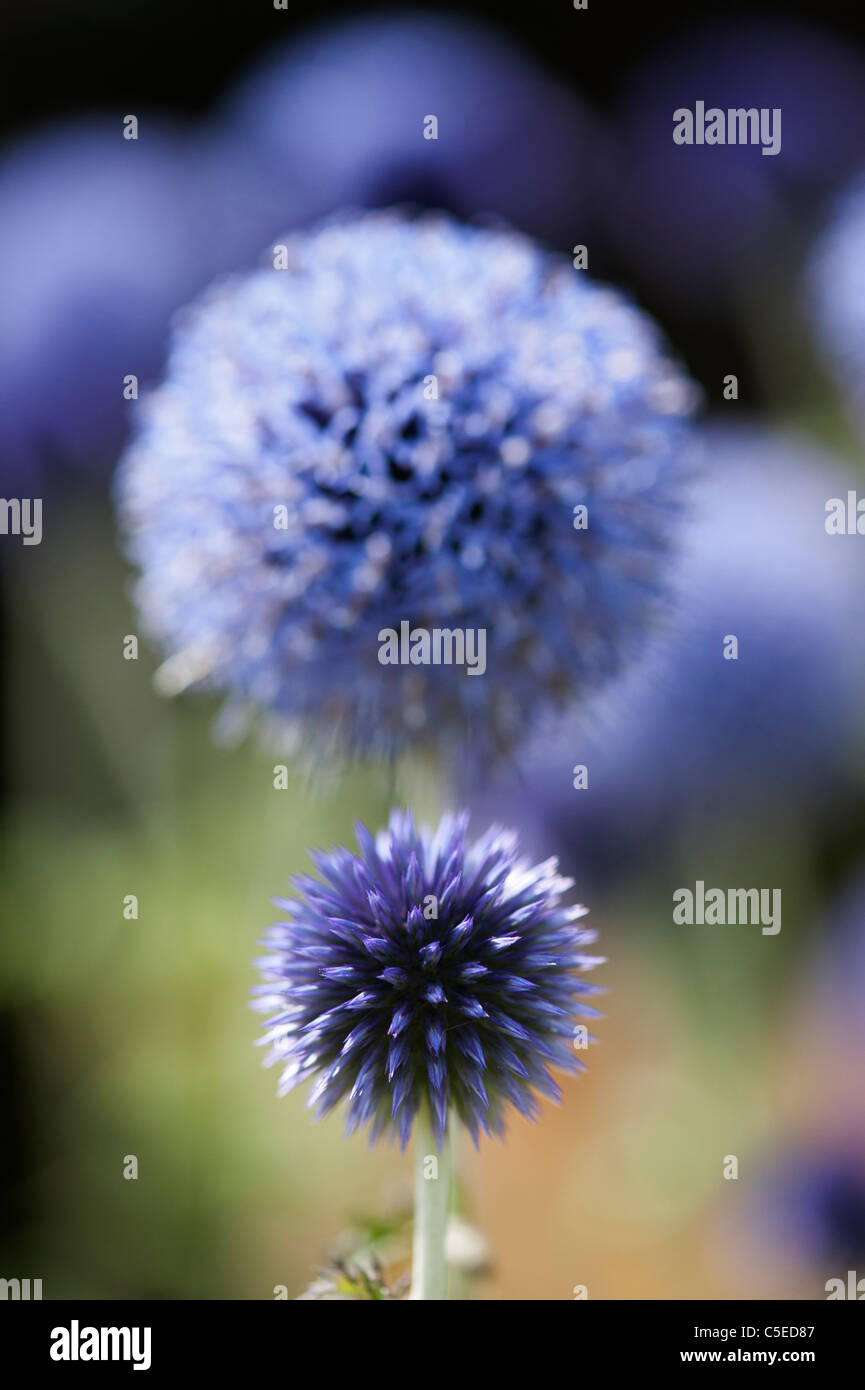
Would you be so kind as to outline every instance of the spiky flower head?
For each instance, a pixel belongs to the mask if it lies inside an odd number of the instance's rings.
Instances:
[[[479,756],[512,742],[537,706],[579,691],[614,669],[623,650],[641,630],[659,587],[683,482],[683,435],[693,390],[664,354],[653,324],[621,298],[514,233],[464,226],[439,215],[414,221],[390,212],[343,219],[276,245],[275,265],[217,286],[179,322],[165,382],[148,400],[119,474],[119,502],[132,557],[141,568],[138,596],[146,625],[168,647],[167,686],[210,685],[309,733],[308,724],[349,750],[393,753],[418,736],[453,747],[454,728]],[[459,666],[460,639],[432,639],[430,663],[382,664],[383,632],[401,633],[462,633],[465,644],[485,642],[485,674]]]
[[[538,1113],[534,1092],[559,1100],[560,1089],[547,1068],[579,1069],[585,1024],[575,1029],[574,1018],[598,1016],[584,998],[597,990],[577,974],[599,962],[582,951],[595,935],[574,925],[587,909],[561,902],[573,882],[558,875],[556,860],[534,865],[520,857],[515,834],[494,825],[474,843],[467,838],[467,815],[446,816],[435,831],[416,827],[411,813],[393,811],[388,828],[375,835],[357,825],[358,855],[343,847],[311,855],[322,881],[304,875],[293,880],[296,899],[275,901],[285,914],[264,939],[271,953],[258,963],[266,983],[256,988],[255,1008],[270,1015],[262,1042],[270,1047],[265,1063],[281,1065],[280,1094],[315,1076],[310,1102],[320,1116],[346,1100],[350,1131],[369,1123],[372,1140],[384,1131],[395,1132],[405,1146],[419,1106],[427,1106],[439,1142],[452,1111],[478,1142],[479,1132],[502,1134],[508,1104],[533,1119]]]

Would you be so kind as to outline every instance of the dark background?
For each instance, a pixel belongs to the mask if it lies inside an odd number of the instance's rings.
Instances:
[[[288,10],[274,10],[268,0],[226,0],[209,4],[170,0],[131,0],[119,7],[107,0],[50,0],[37,6],[9,6],[2,18],[3,41],[0,56],[0,140],[36,125],[82,112],[153,109],[170,116],[196,118],[206,113],[233,78],[278,40],[330,23],[387,13],[419,12],[484,20],[497,27],[604,114],[612,116],[626,92],[629,69],[667,39],[717,19],[733,27],[742,16],[789,23],[799,18],[831,36],[845,36],[858,43],[865,37],[865,21],[859,8],[836,0],[819,6],[798,3],[776,8],[735,3],[700,6],[673,3],[642,5],[591,0],[588,10],[575,12],[568,0],[534,0],[525,4],[498,4],[483,0],[454,7],[405,3],[365,5],[292,2]],[[746,350],[735,315],[716,305],[711,336],[648,283],[634,284],[632,270],[606,237],[592,245],[594,273],[630,289],[659,320],[699,381],[713,381]],[[746,374],[740,387],[744,404],[765,404]]]
[[[277,11],[265,0],[220,0],[214,3],[168,0],[128,0],[120,7],[111,0],[45,0],[38,5],[4,5],[0,82],[6,95],[2,117],[4,134],[44,116],[56,116],[83,106],[152,103],[192,116],[204,111],[234,71],[275,39],[319,21],[368,13],[417,9],[439,14],[475,15],[506,28],[531,52],[601,107],[618,93],[626,68],[652,45],[692,22],[754,14],[809,20],[827,31],[860,39],[865,31],[861,8],[851,3],[789,4],[777,7],[731,3],[695,6],[690,3],[643,4],[590,0],[588,11],[574,12],[568,0],[537,0],[511,5],[479,0],[456,7],[402,4],[370,6],[291,0],[289,9]]]

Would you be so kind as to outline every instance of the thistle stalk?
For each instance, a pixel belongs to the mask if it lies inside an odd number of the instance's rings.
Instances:
[[[445,1253],[445,1237],[450,1207],[452,1172],[451,1138],[446,1133],[439,1152],[433,1132],[429,1107],[424,1104],[416,1117],[414,1141],[415,1199],[411,1300],[446,1300],[448,1295],[448,1272]]]

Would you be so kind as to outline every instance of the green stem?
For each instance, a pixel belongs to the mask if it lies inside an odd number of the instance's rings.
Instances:
[[[439,1152],[434,1136],[428,1107],[422,1106],[415,1120],[414,1151],[415,1179],[415,1200],[411,1300],[446,1300],[448,1272],[445,1255],[445,1235],[450,1207],[452,1156],[449,1136],[445,1135]]]

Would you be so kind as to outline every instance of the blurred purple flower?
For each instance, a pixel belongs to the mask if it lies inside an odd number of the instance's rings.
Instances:
[[[408,12],[400,15],[367,17],[318,29],[268,53],[225,100],[222,112],[226,126],[246,142],[251,160],[264,160],[272,179],[289,182],[322,215],[344,206],[384,206],[408,202],[447,210],[464,217],[493,212],[527,232],[566,247],[587,240],[588,219],[594,216],[605,159],[605,137],[597,117],[494,28],[454,17]],[[438,118],[438,140],[424,139],[424,117]]]
[[[103,470],[117,458],[131,407],[123,397],[124,377],[135,374],[142,385],[156,374],[162,359],[172,313],[214,275],[250,258],[273,228],[291,223],[286,199],[266,192],[244,167],[242,149],[228,140],[213,141],[142,113],[137,140],[123,138],[122,122],[94,118],[36,132],[7,150],[0,163],[0,451],[4,484],[10,490],[65,468]]]
[[[830,191],[865,159],[865,54],[819,28],[788,19],[757,18],[703,22],[660,47],[628,76],[620,114],[618,177],[611,184],[608,231],[640,284],[652,284],[684,313],[704,314],[719,294],[729,292],[747,271],[768,257],[777,258],[778,243],[789,243],[795,218],[805,227],[816,198]],[[673,111],[693,108],[699,99],[709,108],[781,108],[781,153],[764,157],[759,146],[674,144]]]
[[[0,450],[10,474],[30,478],[57,464],[91,467],[106,463],[119,444],[128,407],[122,396],[124,374],[147,376],[156,370],[170,312],[197,282],[200,250],[186,215],[181,135],[161,125],[136,141],[123,139],[120,120],[113,124],[90,121],[33,135],[8,152],[0,165],[0,297],[4,306],[0,336]]]
[[[749,1202],[750,1239],[768,1247],[774,1247],[820,1268],[824,1276],[845,1278],[849,1268],[865,1273],[865,1151],[852,1145],[804,1149],[780,1159],[762,1175],[757,1190]]]
[[[173,691],[194,685],[225,691],[238,707],[257,709],[319,750],[392,754],[419,740],[479,761],[514,743],[534,712],[597,685],[641,637],[662,592],[686,480],[693,388],[667,356],[653,324],[620,297],[514,233],[465,226],[436,214],[412,221],[390,212],[340,219],[287,241],[285,271],[270,267],[215,287],[179,324],[165,383],[147,400],[117,478],[121,518],[140,577],[137,593],[146,625],[169,649],[165,674]],[[482,631],[486,654],[477,679],[431,659],[382,665],[382,631],[397,631]],[[577,530],[573,512],[585,507],[589,526]]]
[[[845,496],[849,480],[836,461],[801,441],[747,429],[712,428],[704,434],[705,475],[694,497],[694,512],[675,581],[678,609],[666,632],[616,686],[607,689],[591,708],[538,733],[510,773],[509,787],[498,781],[475,802],[479,815],[492,807],[521,827],[530,849],[540,842],[550,845],[568,868],[598,878],[626,873],[672,846],[682,834],[720,820],[752,824],[772,807],[778,817],[812,814],[831,805],[862,777],[861,697],[865,660],[859,636],[865,622],[865,560],[854,539],[825,532],[826,499]],[[721,643],[728,634],[738,637],[739,660],[723,660]],[[574,789],[573,768],[588,767],[588,789]]]
[[[829,223],[818,241],[812,257],[808,287],[821,347],[841,387],[848,395],[861,426],[865,428],[865,174],[860,173],[856,181],[846,189],[834,207]]]

